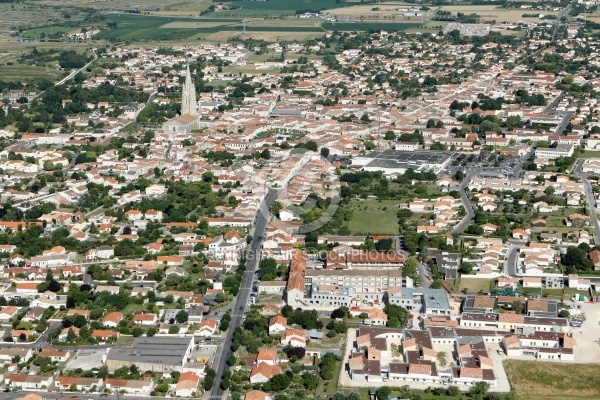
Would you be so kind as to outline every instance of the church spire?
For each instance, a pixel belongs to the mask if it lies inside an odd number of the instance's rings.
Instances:
[[[186,86],[190,86],[193,84],[192,81],[191,75],[189,67],[189,64],[187,64],[186,69],[186,79],[185,84]]]
[[[189,67],[189,64],[187,64],[186,69],[186,73],[185,82],[183,87],[182,98],[182,103],[181,114],[183,115],[187,114],[196,116],[197,112],[196,90],[192,79]]]

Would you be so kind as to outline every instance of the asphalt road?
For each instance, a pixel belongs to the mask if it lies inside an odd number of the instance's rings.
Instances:
[[[573,169],[573,170],[581,179],[584,185],[587,205],[589,215],[592,221],[592,225],[594,228],[594,243],[600,243],[600,227],[596,210],[595,202],[595,198],[591,184],[587,178],[587,173],[583,172],[581,168],[583,161],[578,161]]]
[[[421,279],[420,287],[425,288],[429,288],[431,285],[431,273],[424,263],[418,262],[417,265],[417,270],[419,271],[419,275]]]
[[[461,201],[466,212],[465,217],[452,229],[452,233],[460,233],[468,226],[475,215],[474,209],[470,201],[466,191],[467,190],[467,186],[473,176],[481,171],[477,170],[474,170],[469,172],[464,176],[463,181],[460,186]]]
[[[88,399],[99,400],[112,400],[125,399],[150,400],[163,399],[166,397],[148,396],[125,396],[121,395],[119,396],[110,394],[106,397],[100,398],[100,394],[91,394],[84,398],[83,393],[71,392],[55,392],[49,393],[45,391],[37,391],[23,390],[18,393],[8,393],[0,392],[0,399],[5,400],[13,400],[21,398],[30,393],[35,393],[40,395],[46,400],[56,400],[64,398],[68,398],[88,400]],[[171,397],[171,400],[180,399],[177,397]]]
[[[239,292],[235,300],[230,323],[230,327],[225,336],[220,352],[220,356],[215,356],[215,364],[212,365],[216,373],[216,378],[209,398],[213,400],[218,400],[222,399],[224,395],[224,391],[221,387],[222,377],[227,367],[227,361],[232,353],[231,349],[232,337],[236,327],[241,326],[244,318],[244,313],[249,306],[248,301],[251,293],[254,276],[259,260],[261,247],[266,231],[267,226],[270,220],[270,212],[269,208],[280,192],[271,188],[264,200],[261,204],[257,212],[254,229],[254,236],[247,253],[246,270],[243,276]]]
[[[519,252],[519,247],[514,243],[510,243],[508,251],[506,255],[505,275],[509,277],[517,277],[517,264],[516,264]]]

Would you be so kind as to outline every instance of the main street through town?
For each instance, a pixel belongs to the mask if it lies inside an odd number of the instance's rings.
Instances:
[[[231,346],[234,330],[241,325],[246,311],[249,306],[249,297],[251,293],[255,272],[257,268],[261,251],[262,244],[270,218],[270,207],[281,191],[274,189],[269,189],[268,194],[260,205],[256,215],[253,240],[246,255],[246,270],[243,276],[239,292],[235,300],[229,328],[222,343],[222,347],[216,353],[221,355],[215,358],[213,368],[216,373],[216,378],[210,395],[210,399],[214,400],[223,399],[225,392],[221,387],[222,377],[227,367],[227,361],[232,353]]]

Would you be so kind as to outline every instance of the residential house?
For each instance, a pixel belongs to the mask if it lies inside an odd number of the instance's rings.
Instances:
[[[269,334],[272,335],[277,335],[282,333],[285,332],[287,326],[287,322],[286,318],[280,315],[276,315],[269,320]]]
[[[289,344],[293,347],[305,347],[306,345],[307,336],[305,332],[301,329],[288,329],[282,337],[281,340],[281,344],[285,346]]]
[[[144,380],[120,379],[110,378],[105,379],[105,388],[115,393],[122,393],[130,395],[139,396],[150,396],[151,391],[154,385],[152,379]]]
[[[259,364],[255,365],[251,371],[249,380],[251,384],[260,383],[265,383],[274,376],[281,373],[281,367],[274,365],[270,365],[264,362],[260,362]]]
[[[180,375],[179,380],[176,386],[175,391],[175,396],[186,397],[192,397],[196,393],[200,378],[196,373],[190,371],[184,372]]]
[[[218,325],[216,320],[212,318],[207,318],[200,324],[198,330],[196,331],[198,335],[206,337],[214,335],[216,333]]]

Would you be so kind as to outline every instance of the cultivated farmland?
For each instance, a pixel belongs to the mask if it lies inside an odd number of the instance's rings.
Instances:
[[[237,1],[226,4],[232,7],[238,7],[237,9],[215,13],[211,15],[233,16],[237,17],[250,18],[270,17],[288,15],[292,15],[299,11],[303,10],[315,12],[338,7],[345,4],[351,5],[355,4],[354,2],[338,3],[337,0],[272,0],[268,1]]]

